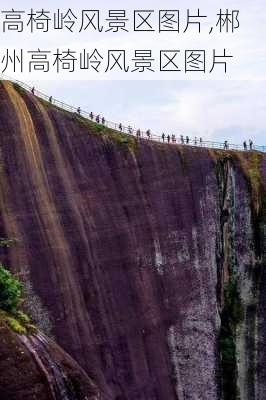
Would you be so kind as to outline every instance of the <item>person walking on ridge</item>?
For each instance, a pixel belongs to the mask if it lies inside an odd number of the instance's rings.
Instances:
[[[33,86],[31,90],[31,92],[34,96],[35,94],[35,87]]]
[[[250,138],[249,140],[249,144],[250,150],[253,150],[253,142]]]
[[[225,139],[224,145],[224,149],[227,150],[229,149],[228,141],[226,140]]]
[[[184,136],[182,134],[180,137],[181,144],[184,144]]]
[[[77,112],[80,116],[81,112],[81,108],[79,106],[77,109]]]
[[[149,128],[146,132],[146,134],[149,140],[151,137],[151,132]]]
[[[187,135],[186,137],[186,144],[188,145],[190,141],[189,137]]]
[[[119,125],[119,129],[122,133],[123,128],[122,123],[120,123]]]
[[[94,118],[94,116],[93,112],[89,112],[91,113],[89,115],[91,120],[95,119]]]
[[[246,151],[247,149],[247,143],[245,140],[243,143],[244,150]]]
[[[168,145],[170,142],[170,135],[168,134],[167,139]]]

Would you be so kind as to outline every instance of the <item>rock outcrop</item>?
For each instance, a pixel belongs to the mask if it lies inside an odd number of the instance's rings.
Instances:
[[[145,141],[137,142],[51,106],[7,82],[1,81],[0,89],[0,236],[18,239],[18,244],[3,255],[7,264],[21,274],[27,270],[35,290],[50,313],[57,341],[97,383],[105,397],[115,400],[217,400],[223,399],[263,400],[265,391],[266,335],[265,214],[266,156],[255,152],[237,153],[162,144]]]
[[[92,381],[73,359],[69,356],[52,341],[40,333],[28,335],[20,335],[11,330],[4,321],[0,318],[0,394],[1,400],[100,400],[100,391]]]

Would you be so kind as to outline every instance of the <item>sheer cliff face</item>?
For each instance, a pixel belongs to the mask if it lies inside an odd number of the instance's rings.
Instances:
[[[115,135],[97,132],[97,128],[78,121],[76,117],[46,105],[30,95],[16,90],[9,82],[0,82],[0,235],[18,239],[19,243],[6,254],[6,261],[22,273],[28,271],[36,291],[49,310],[54,323],[54,333],[58,341],[99,384],[104,398],[120,400],[213,400],[234,398],[263,400],[264,393],[266,328],[264,324],[266,305],[266,295],[263,290],[265,277],[262,271],[263,219],[260,204],[263,178],[266,184],[265,158],[252,154],[245,156],[212,152],[203,149],[181,148],[148,142],[139,144],[125,143]]]

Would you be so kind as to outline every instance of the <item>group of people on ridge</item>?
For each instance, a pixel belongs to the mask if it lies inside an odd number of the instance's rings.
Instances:
[[[202,146],[203,145],[203,141],[202,138],[199,138],[199,140],[196,136],[194,139],[194,141],[189,138],[189,136],[184,137],[183,135],[180,135],[180,143],[189,145],[190,144],[197,146],[198,144]],[[163,142],[167,141],[168,143],[173,142],[171,143],[175,143],[177,142],[176,135],[172,134],[171,137],[169,134],[167,135],[166,136],[164,132],[161,137]]]
[[[249,140],[249,149],[252,150],[253,150],[253,142],[250,138]],[[245,142],[244,140],[243,145],[244,150],[248,150],[248,146],[246,140]]]
[[[243,147],[245,151],[248,150],[249,147],[249,150],[253,150],[253,142],[250,138],[249,140],[249,144],[248,145],[246,139],[243,143]],[[229,145],[227,139],[224,143],[224,149],[227,150],[229,149]]]
[[[103,125],[105,125],[106,121],[105,118],[100,116],[101,115],[96,115],[95,118],[96,123],[100,124],[101,123]],[[91,120],[94,120],[94,116],[93,112],[90,112],[89,116]]]
[[[182,144],[198,146],[198,145],[203,146],[203,140],[200,136],[199,140],[196,136],[193,141],[187,136],[180,135],[180,143]],[[161,138],[163,142],[172,143],[174,144],[177,143],[176,134],[168,135],[162,132]],[[253,142],[250,138],[247,145],[246,139],[243,143],[244,150],[253,150]],[[105,125],[106,121],[104,117],[100,117],[98,114],[95,118],[96,123],[100,123]],[[149,128],[146,132],[147,139],[151,139],[151,130]],[[224,150],[229,150],[229,144],[227,140],[225,140],[224,145]],[[128,125],[127,132],[132,135],[134,132],[132,127]],[[121,132],[125,130],[121,122],[118,126],[118,128]],[[141,138],[141,131],[139,128],[136,132],[137,138]],[[94,120],[94,114],[91,112],[89,116],[91,120]],[[77,112],[80,116],[81,113],[81,107],[77,107]],[[31,92],[35,96],[35,87],[32,87]],[[53,96],[49,96],[49,102],[52,103],[53,101]]]

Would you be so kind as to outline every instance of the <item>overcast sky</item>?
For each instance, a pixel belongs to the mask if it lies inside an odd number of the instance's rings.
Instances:
[[[219,44],[230,47],[234,52],[237,61],[232,67],[231,80],[204,80],[138,81],[118,80],[100,81],[74,81],[54,80],[42,81],[31,79],[30,83],[59,99],[75,106],[81,106],[83,109],[104,115],[107,119],[154,131],[159,134],[163,132],[199,136],[209,139],[221,141],[227,139],[234,144],[250,138],[258,144],[266,145],[265,123],[266,107],[266,9],[264,0],[229,0],[204,0],[178,1],[168,0],[162,5],[166,9],[195,9],[199,7],[208,13],[214,13],[220,8],[239,9],[242,13],[242,29],[241,34],[225,38],[228,42],[219,43],[221,39],[217,36],[215,40]],[[32,6],[35,10],[44,7],[53,10],[62,7],[66,9],[70,7],[77,10],[99,8],[104,10],[115,9],[145,8],[162,9],[161,1],[157,0],[135,1],[126,6],[125,1],[97,0],[98,2],[77,0],[74,2],[47,0],[44,5],[41,1],[17,0],[11,5],[9,1],[3,0],[1,4],[1,10],[13,8],[29,10]],[[56,35],[52,32],[44,37],[32,35],[30,44],[34,46],[53,45],[84,45],[87,39],[85,36],[72,36]],[[14,35],[1,40],[0,49],[3,45],[12,47],[17,39]],[[137,39],[129,34],[124,40],[125,46],[129,46],[130,41]],[[102,39],[95,36],[95,44],[102,43]],[[173,46],[173,38],[169,42],[169,47]],[[30,43],[22,40],[21,46]],[[191,44],[181,42],[185,47]]]
[[[252,138],[257,144],[266,145],[266,81],[213,81],[209,82],[197,81],[104,81],[47,82],[35,82],[37,87],[54,96],[72,105],[79,106],[86,110],[102,114],[109,120],[116,122],[120,122],[144,129],[150,128],[155,133],[167,132],[179,134],[181,133],[213,140],[229,140],[233,143],[240,143],[245,139]]]

